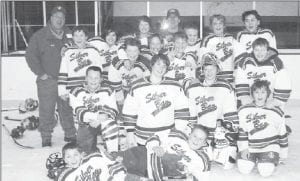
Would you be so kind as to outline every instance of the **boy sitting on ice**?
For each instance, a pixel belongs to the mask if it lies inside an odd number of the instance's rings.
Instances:
[[[271,93],[269,86],[269,82],[265,80],[257,80],[251,87],[251,95],[254,101],[251,103],[241,107],[239,111],[240,127],[238,145],[239,151],[237,164],[240,172],[246,174],[250,173],[257,163],[258,172],[265,177],[272,175],[280,159],[287,158],[288,144],[288,140],[285,125],[284,112],[278,107],[267,107],[267,100]]]

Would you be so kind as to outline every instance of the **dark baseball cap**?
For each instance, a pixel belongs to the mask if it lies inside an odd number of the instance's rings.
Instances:
[[[167,18],[172,14],[176,15],[177,17],[181,17],[180,16],[178,9],[169,9],[167,13]]]
[[[57,6],[53,8],[51,12],[51,16],[56,13],[58,12],[62,12],[65,16],[66,14],[66,9],[64,7],[60,6]]]

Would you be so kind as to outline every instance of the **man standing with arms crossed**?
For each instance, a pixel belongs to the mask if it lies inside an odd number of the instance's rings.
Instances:
[[[65,27],[65,20],[66,10],[61,6],[57,6],[52,9],[50,19],[47,26],[38,31],[31,37],[28,48],[26,52],[26,61],[31,70],[37,77],[36,83],[37,83],[39,106],[39,117],[40,122],[39,129],[42,139],[42,147],[51,146],[52,144],[51,139],[51,135],[55,126],[56,122],[54,117],[55,107],[57,105],[59,115],[62,127],[65,133],[64,141],[70,142],[76,140],[76,129],[75,127],[71,108],[66,101],[63,101],[58,95],[58,89],[57,82],[61,59],[61,49],[71,36],[69,28]]]

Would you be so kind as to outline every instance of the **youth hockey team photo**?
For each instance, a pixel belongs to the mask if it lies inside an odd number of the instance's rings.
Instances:
[[[300,78],[299,74],[300,60],[300,0],[286,1],[282,0],[252,1],[245,0],[219,1],[210,0],[186,2],[182,1],[53,1],[1,1],[1,115],[2,129],[1,180],[6,181],[152,181],[266,181],[300,180],[300,132]]]

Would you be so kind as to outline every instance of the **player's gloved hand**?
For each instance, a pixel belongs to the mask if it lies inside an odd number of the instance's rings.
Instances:
[[[245,150],[240,151],[241,157],[243,159],[248,159],[250,154],[248,149],[243,149]]]
[[[162,157],[164,154],[165,153],[163,148],[160,146],[156,146],[152,148],[154,152],[158,157]]]

